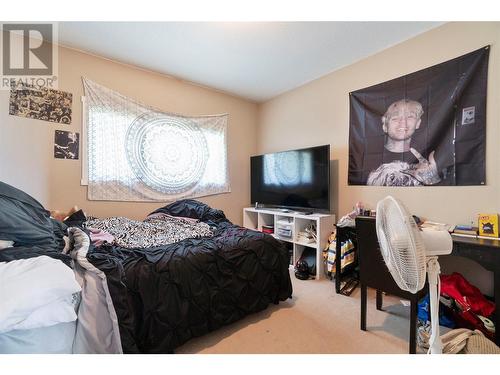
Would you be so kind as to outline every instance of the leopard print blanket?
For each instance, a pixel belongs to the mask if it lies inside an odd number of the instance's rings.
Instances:
[[[113,217],[102,219],[91,217],[84,223],[84,227],[88,228],[99,229],[109,233],[115,237],[113,244],[125,248],[147,248],[160,246],[178,242],[187,238],[213,237],[213,234],[208,224],[185,219],[172,217],[167,215],[161,216],[147,217],[144,221],[137,221],[123,217]]]

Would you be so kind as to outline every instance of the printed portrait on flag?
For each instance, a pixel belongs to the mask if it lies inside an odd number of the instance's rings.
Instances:
[[[485,167],[486,127],[486,99],[489,46],[471,53],[399,78],[350,93],[349,169],[348,176],[348,185],[396,186],[481,185],[486,184]]]

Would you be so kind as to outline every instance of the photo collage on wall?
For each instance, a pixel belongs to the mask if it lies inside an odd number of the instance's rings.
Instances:
[[[349,167],[348,178],[349,185],[393,186],[482,185],[486,183],[485,161],[486,135],[486,98],[489,50],[487,46],[449,61],[379,84],[350,93]]]
[[[25,83],[21,81],[11,81],[11,87],[9,105],[9,114],[15,116],[70,125],[72,118],[72,93],[41,87],[37,87]],[[78,160],[79,156],[79,133],[60,130],[55,130],[54,141],[54,158],[61,159],[69,159]]]
[[[12,81],[10,95],[9,110],[9,114],[22,117],[65,124],[71,124],[72,114],[72,94],[67,92],[30,85],[24,83],[20,81]]]

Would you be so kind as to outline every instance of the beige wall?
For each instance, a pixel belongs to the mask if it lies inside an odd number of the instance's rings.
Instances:
[[[87,201],[87,187],[80,186],[81,172],[81,161],[53,159],[54,129],[81,132],[81,97],[84,93],[80,77],[85,76],[107,87],[163,110],[189,115],[195,115],[229,113],[228,134],[228,159],[232,193],[223,194],[200,198],[205,203],[223,210],[232,221],[242,224],[242,208],[248,205],[250,199],[249,186],[249,156],[256,153],[256,135],[257,105],[249,101],[168,77],[65,48],[59,48],[59,89],[73,93],[73,120],[70,126],[8,115],[8,91],[0,91],[0,180],[11,184],[33,195],[49,209],[67,210],[75,204],[98,216],[108,216],[121,215],[133,218],[142,218],[162,203],[135,203]]]
[[[264,103],[259,106],[258,151],[263,153],[324,144],[331,144],[331,158],[338,173],[337,182],[333,187],[333,209],[339,217],[349,212],[357,201],[361,201],[371,208],[375,207],[377,201],[389,194],[401,199],[414,214],[436,221],[451,223],[469,223],[480,212],[500,212],[500,148],[498,144],[500,137],[500,51],[498,43],[500,39],[500,23],[449,23],[323,77]],[[349,92],[383,82],[446,61],[489,44],[492,46],[490,55],[487,106],[487,185],[463,187],[424,187],[404,188],[347,186],[349,115]],[[492,295],[492,277],[475,277],[480,274],[485,275],[485,270],[477,270],[468,276],[486,293]],[[467,262],[462,270],[465,274],[470,266]]]
[[[498,42],[500,38],[500,23],[452,23],[444,25],[321,78],[260,105],[258,133],[258,151],[262,153],[323,144],[331,144],[331,160],[338,160],[338,186],[332,186],[338,195],[332,201],[338,201],[337,215],[341,216],[350,211],[358,200],[373,208],[378,200],[388,194],[398,197],[416,214],[433,220],[451,223],[469,223],[480,212],[500,212],[500,148],[497,143],[500,138],[499,112],[500,94],[500,67]],[[487,108],[487,185],[468,187],[427,187],[401,188],[354,186],[347,186],[349,115],[349,92],[389,80],[459,56],[488,44],[492,45],[489,62],[489,74]]]

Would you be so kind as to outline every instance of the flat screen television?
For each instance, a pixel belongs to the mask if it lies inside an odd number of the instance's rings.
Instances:
[[[329,165],[330,153],[330,145],[259,155],[251,157],[251,196],[252,206],[256,203],[268,207],[287,208],[313,211],[330,211],[330,169]]]

